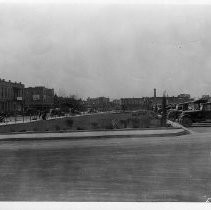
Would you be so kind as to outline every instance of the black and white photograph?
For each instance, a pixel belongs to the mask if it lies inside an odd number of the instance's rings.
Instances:
[[[86,1],[58,1],[18,1],[0,1],[0,202],[89,202],[103,203],[119,202],[146,203],[156,202],[161,203],[207,203],[211,202],[211,4],[205,2],[200,4],[195,1],[187,3],[166,1],[140,1],[113,1],[90,2]]]

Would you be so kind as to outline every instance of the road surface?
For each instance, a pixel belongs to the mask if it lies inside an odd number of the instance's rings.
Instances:
[[[0,141],[0,200],[3,201],[182,201],[205,202],[211,195],[211,128],[203,132],[194,132],[193,134],[175,137],[149,138],[122,138],[75,140],[62,140],[20,141]]]

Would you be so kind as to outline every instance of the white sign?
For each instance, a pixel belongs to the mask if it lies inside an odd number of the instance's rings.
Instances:
[[[17,101],[22,101],[22,97],[17,97]]]
[[[40,100],[40,95],[33,95],[33,99],[34,101],[39,100]]]

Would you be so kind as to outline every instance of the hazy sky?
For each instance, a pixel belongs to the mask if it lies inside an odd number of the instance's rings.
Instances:
[[[158,96],[166,89],[168,95],[176,95],[182,93],[189,93],[193,96],[198,96],[202,94],[211,94],[211,6],[177,5],[102,5],[91,4],[87,5],[55,4],[0,4],[0,77],[9,80],[21,82],[28,86],[42,85],[53,88],[59,93],[76,94],[81,97],[108,96],[112,98],[153,96],[153,88],[157,88]]]

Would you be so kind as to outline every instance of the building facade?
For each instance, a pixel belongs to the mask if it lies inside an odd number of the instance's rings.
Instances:
[[[0,112],[9,113],[19,112],[23,111],[24,97],[24,86],[21,82],[19,83],[16,82],[6,81],[4,79],[0,79]]]
[[[120,101],[121,109],[126,110],[128,110],[141,109],[143,105],[144,100],[142,99],[144,98],[121,98]]]
[[[96,98],[88,98],[87,101],[87,108],[89,109],[93,109],[99,111],[106,111],[110,109],[110,99],[105,97],[98,97]]]
[[[110,103],[113,110],[121,110],[121,100],[119,99],[115,99],[110,102]]]
[[[190,99],[191,95],[190,97],[190,94],[180,94],[176,97],[181,98]]]
[[[120,105],[122,110],[134,110],[145,109],[149,110],[152,109],[152,105],[153,101],[151,98],[145,97],[141,97],[143,98],[121,98],[120,101]]]
[[[189,94],[180,94],[177,96],[168,96],[167,94],[166,98],[167,102],[168,105],[172,104],[173,105],[186,102],[192,101],[195,99],[191,98],[191,95]],[[162,103],[163,97],[157,97],[156,95],[152,98],[151,96],[151,99],[153,99],[153,105],[161,105]]]
[[[39,87],[31,87],[25,88],[25,108],[28,109],[44,110],[52,108],[54,103],[54,89],[49,89],[42,86],[37,86]]]

